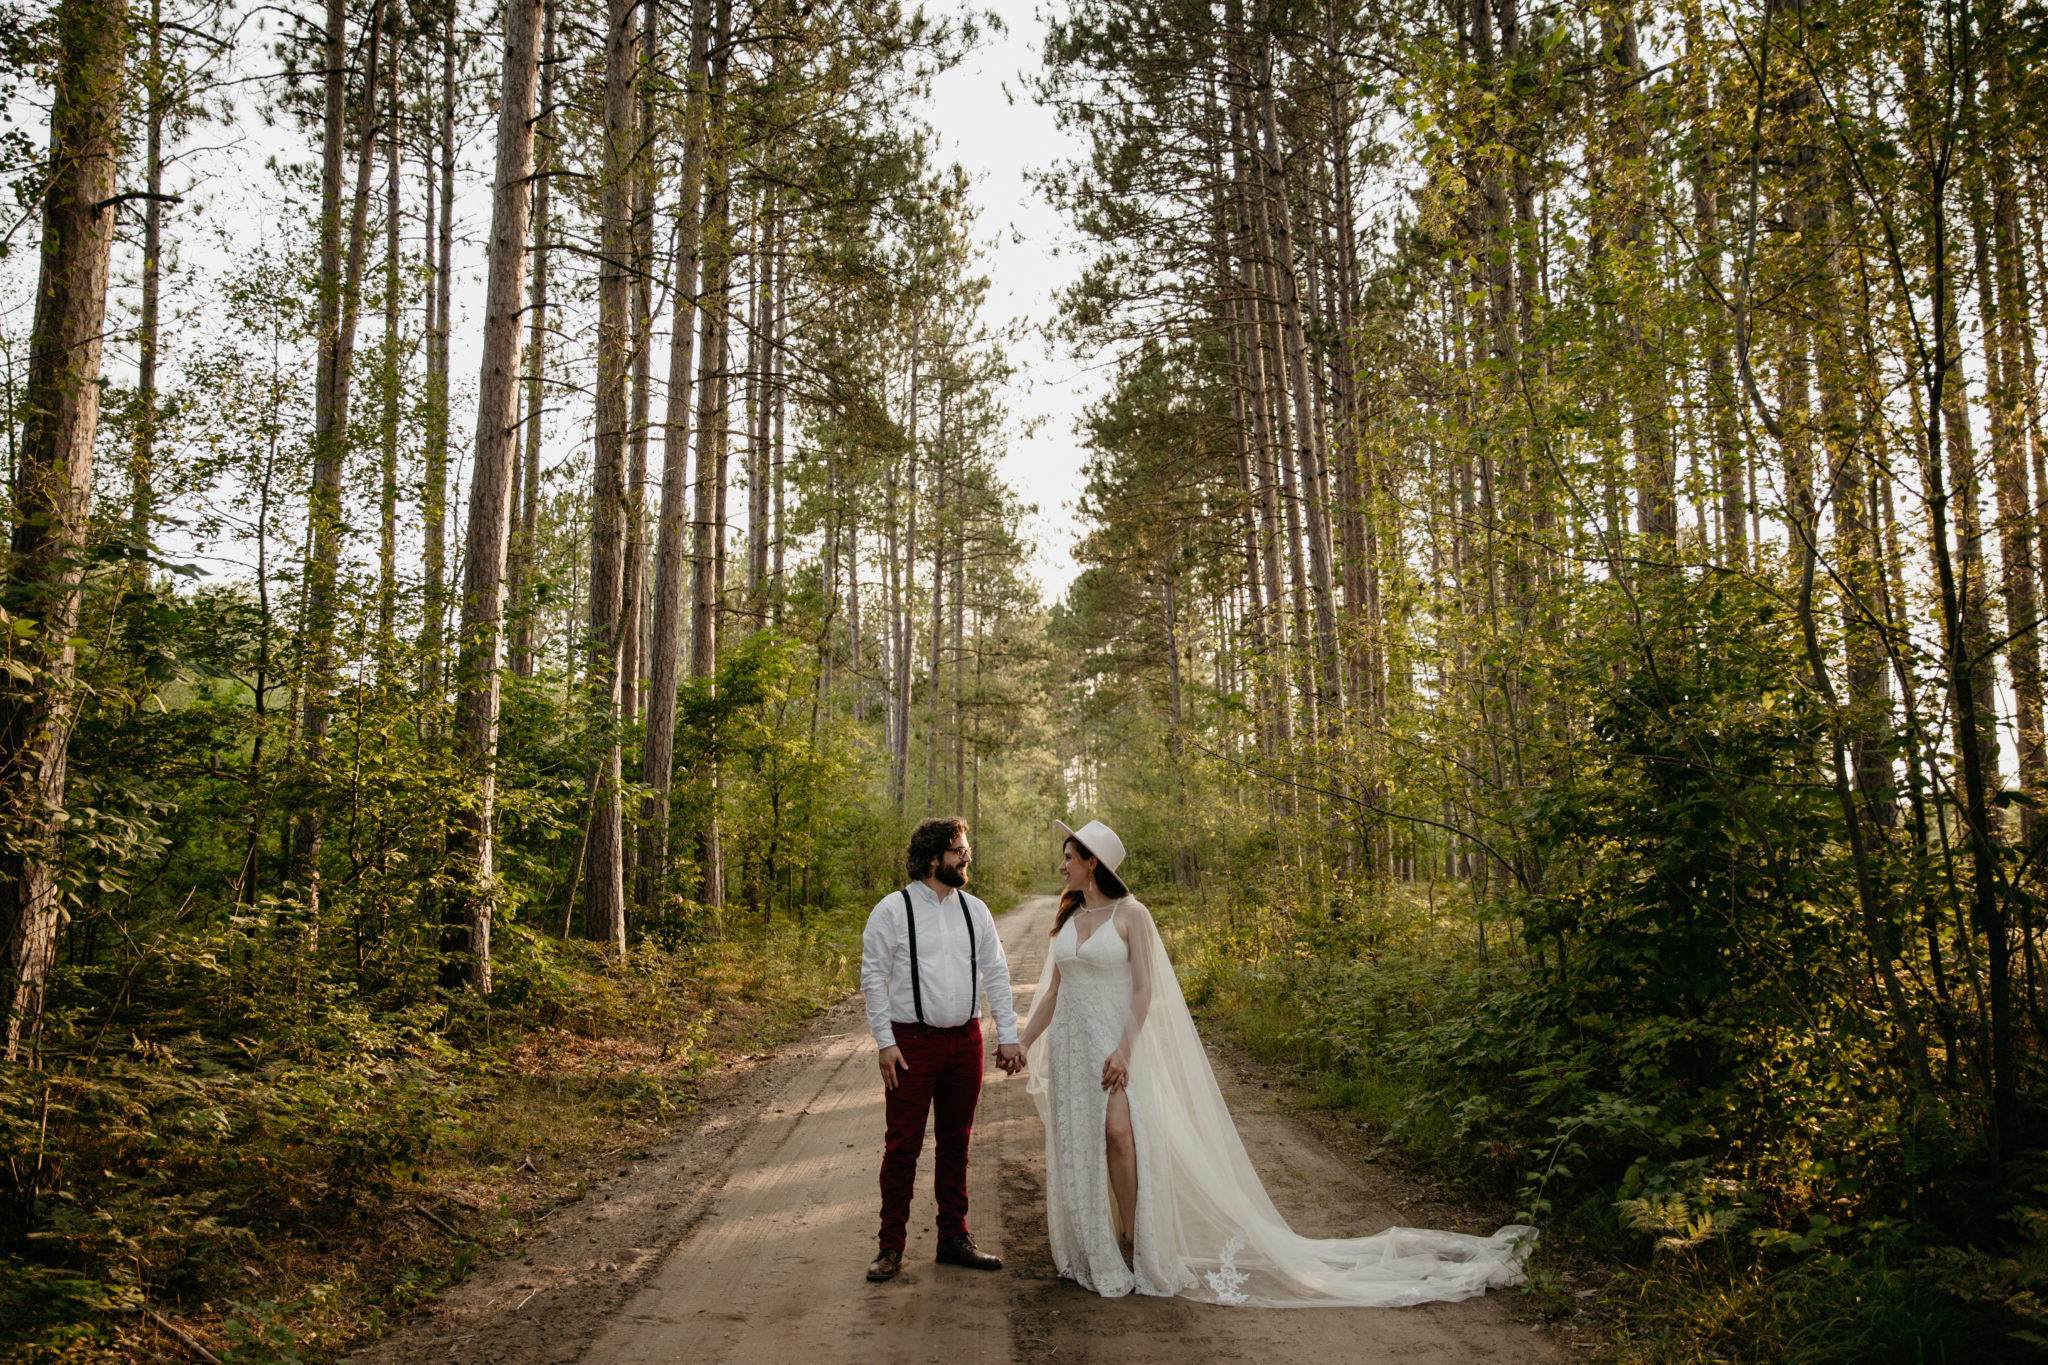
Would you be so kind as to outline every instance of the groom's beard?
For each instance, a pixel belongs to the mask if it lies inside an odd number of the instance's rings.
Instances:
[[[942,864],[934,865],[933,874],[936,880],[949,887],[957,889],[963,887],[967,882],[966,868],[955,868]]]

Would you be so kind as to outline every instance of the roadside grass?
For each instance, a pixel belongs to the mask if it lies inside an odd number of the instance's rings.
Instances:
[[[1447,1160],[1461,1149],[1450,1109],[1415,1069],[1394,1064],[1373,1049],[1333,1045],[1324,1028],[1334,985],[1326,948],[1293,915],[1266,907],[1239,906],[1221,919],[1169,894],[1149,902],[1167,938],[1189,1005],[1258,1058],[1302,1069],[1319,1105],[1344,1110],[1384,1136],[1396,1136],[1405,1150],[1431,1164],[1436,1174],[1470,1185],[1475,1168]],[[1417,973],[1453,977],[1475,966],[1448,902],[1434,907],[1419,899],[1401,921],[1397,944],[1390,918],[1383,928],[1382,952],[1406,953],[1412,958],[1387,975],[1400,978],[1395,990],[1414,999],[1430,992]]]
[[[2013,1337],[2006,1322],[1960,1294],[1955,1273],[1923,1253],[1901,1246],[1868,1248],[1854,1255],[1823,1253],[1775,1267],[1752,1255],[1713,1255],[1696,1259],[1667,1258],[1623,1269],[1610,1286],[1609,1297],[1627,1306],[1615,1330],[1616,1359],[1629,1365],[1703,1365],[1726,1360],[1783,1362],[1787,1365],[1831,1365],[1835,1362],[1866,1362],[1870,1365],[1971,1365],[1975,1362],[2038,1359],[2029,1342]]]
[[[37,1156],[64,1178],[50,1183],[64,1236],[31,1239],[26,1254],[0,1255],[0,1361],[103,1362],[198,1358],[172,1335],[180,1329],[225,1362],[314,1362],[334,1359],[383,1335],[484,1259],[531,1237],[549,1212],[642,1155],[691,1115],[710,1072],[740,1067],[856,987],[863,907],[768,924],[732,917],[721,937],[669,948],[640,947],[619,963],[586,944],[529,937],[488,1013],[453,1000],[438,1025],[374,1065],[404,1079],[351,1090],[350,1131],[417,1130],[418,1143],[338,1160],[334,1141],[281,1142],[264,1114],[223,1116],[211,1142],[181,1141],[174,1160],[162,1132],[182,1120],[131,1097],[133,1141],[65,1151],[60,1124]],[[124,1095],[144,1090],[132,1073],[146,1067],[151,1094],[189,1084],[196,1042],[180,1041],[178,1052],[122,1058]]]

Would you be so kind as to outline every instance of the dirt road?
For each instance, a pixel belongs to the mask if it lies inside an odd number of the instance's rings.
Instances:
[[[970,1159],[970,1224],[983,1248],[1005,1257],[1005,1269],[991,1274],[934,1265],[929,1149],[922,1167],[904,1272],[892,1283],[869,1286],[862,1274],[874,1251],[883,1097],[857,999],[831,1010],[805,1039],[725,1087],[690,1134],[551,1217],[523,1254],[483,1268],[426,1317],[358,1357],[363,1362],[429,1361],[617,1365],[742,1365],[1109,1361],[1190,1365],[1226,1361],[1553,1362],[1567,1355],[1548,1335],[1522,1321],[1518,1294],[1401,1310],[1249,1310],[1153,1299],[1103,1300],[1055,1277],[1046,1244],[1042,1205],[1043,1132],[1021,1080],[988,1071]],[[1355,1235],[1444,1215],[1396,1175],[1361,1177],[1214,1047],[1211,1053],[1249,1149],[1282,1210],[1303,1233]],[[1042,965],[1053,901],[1034,897],[1000,920],[1022,1011]]]

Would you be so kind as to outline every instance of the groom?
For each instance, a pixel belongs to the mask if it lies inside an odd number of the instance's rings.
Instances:
[[[1005,953],[988,908],[964,889],[972,856],[964,819],[935,816],[921,821],[911,835],[906,857],[909,885],[878,902],[864,930],[861,981],[885,1091],[886,1139],[880,1180],[882,1205],[878,1255],[867,1271],[868,1281],[887,1281],[901,1270],[911,1198],[928,1115],[936,1110],[937,1262],[987,1270],[1000,1269],[999,1258],[980,1252],[966,1229],[968,1144],[984,1066],[978,1004],[985,991],[998,1030],[997,1065],[1012,1075],[1023,1066]]]

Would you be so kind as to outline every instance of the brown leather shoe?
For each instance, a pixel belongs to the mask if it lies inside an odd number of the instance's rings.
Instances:
[[[867,1270],[866,1279],[871,1282],[881,1282],[891,1279],[900,1271],[902,1263],[902,1250],[885,1250],[880,1253]]]
[[[999,1270],[1002,1264],[999,1258],[979,1251],[970,1235],[963,1234],[956,1237],[940,1241],[937,1248],[936,1262],[981,1270]]]

